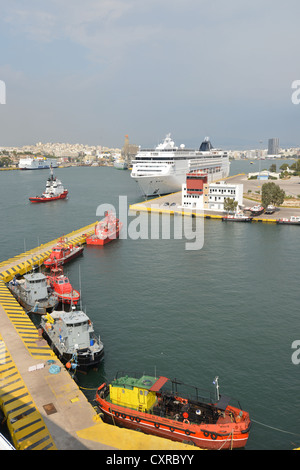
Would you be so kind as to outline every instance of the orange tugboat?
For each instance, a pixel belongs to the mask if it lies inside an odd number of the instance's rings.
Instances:
[[[57,267],[52,268],[50,275],[47,276],[47,279],[50,285],[58,299],[60,301],[63,303],[78,305],[77,304],[80,298],[80,294],[78,290],[73,289],[68,277],[64,275],[62,267]]]
[[[102,246],[109,242],[118,238],[123,224],[115,216],[112,212],[105,212],[105,218],[100,221],[95,227],[95,233],[91,236],[86,239],[87,245],[98,245]]]
[[[216,386],[216,400],[200,398],[198,388],[186,385],[176,379],[172,380],[162,376],[158,378],[146,375],[137,378],[119,374],[110,384],[104,383],[99,387],[96,393],[96,401],[99,408],[107,419],[121,426],[142,431],[146,433],[173,440],[191,444],[204,449],[223,449],[244,448],[247,442],[251,425],[249,413],[229,404],[231,398],[219,394],[218,378],[216,377],[214,382]]]
[[[67,239],[61,238],[55,247],[53,248],[49,258],[44,262],[45,267],[50,267],[64,264],[70,261],[76,257],[82,254],[84,249],[83,246],[67,243]]]

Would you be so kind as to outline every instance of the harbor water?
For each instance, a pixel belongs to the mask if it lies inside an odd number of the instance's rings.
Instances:
[[[300,366],[292,361],[293,341],[300,340],[299,317],[299,245],[300,229],[296,226],[279,226],[271,224],[225,224],[218,220],[204,219],[204,246],[198,250],[186,250],[186,239],[172,236],[174,230],[172,226],[170,239],[133,238],[128,235],[103,247],[85,246],[83,256],[66,265],[65,270],[75,289],[81,288],[82,306],[92,321],[105,346],[105,358],[99,370],[77,375],[78,384],[92,404],[98,386],[104,381],[112,379],[117,371],[137,372],[175,377],[187,383],[214,391],[214,377],[219,376],[220,392],[238,399],[242,408],[249,412],[253,423],[246,449],[288,450],[300,446],[300,396],[299,392]],[[1,231],[0,262],[98,220],[96,212],[98,206],[111,203],[119,212],[119,196],[126,196],[129,205],[143,200],[136,184],[130,177],[130,171],[118,171],[110,167],[73,167],[54,171],[69,191],[69,199],[43,204],[31,204],[27,198],[42,193],[48,174],[48,170],[30,171],[0,171]],[[250,166],[249,162],[239,161],[231,163],[231,174],[258,171],[257,162]],[[138,216],[129,215],[128,224]],[[151,217],[145,214],[141,218],[146,217],[151,225]],[[166,216],[159,216],[158,223]]]

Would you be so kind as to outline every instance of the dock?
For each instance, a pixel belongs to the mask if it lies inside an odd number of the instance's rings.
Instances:
[[[10,292],[6,285],[16,274],[24,274],[36,265],[40,266],[49,256],[52,248],[59,240],[59,238],[48,243],[9,259],[0,263],[0,407],[4,414],[14,447],[18,450],[102,450],[107,451],[130,450],[175,450],[179,451],[200,450],[193,446],[117,427],[103,422],[96,409],[87,399],[69,373],[56,356],[46,341],[39,334],[38,330],[24,310]],[[84,244],[87,238],[94,230],[96,222],[64,236],[70,243]]]

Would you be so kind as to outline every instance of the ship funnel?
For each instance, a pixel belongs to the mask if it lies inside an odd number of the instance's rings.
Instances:
[[[199,151],[210,151],[214,148],[213,147],[209,139],[209,137],[205,137],[204,141],[202,142],[200,146]]]

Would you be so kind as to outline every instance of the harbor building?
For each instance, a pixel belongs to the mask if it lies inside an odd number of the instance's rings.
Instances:
[[[240,208],[243,204],[243,184],[234,184],[225,181],[207,182],[207,174],[202,172],[195,172],[186,174],[186,183],[182,185],[182,207],[191,209],[217,211],[224,212],[224,202],[226,198],[230,198],[237,202]]]

